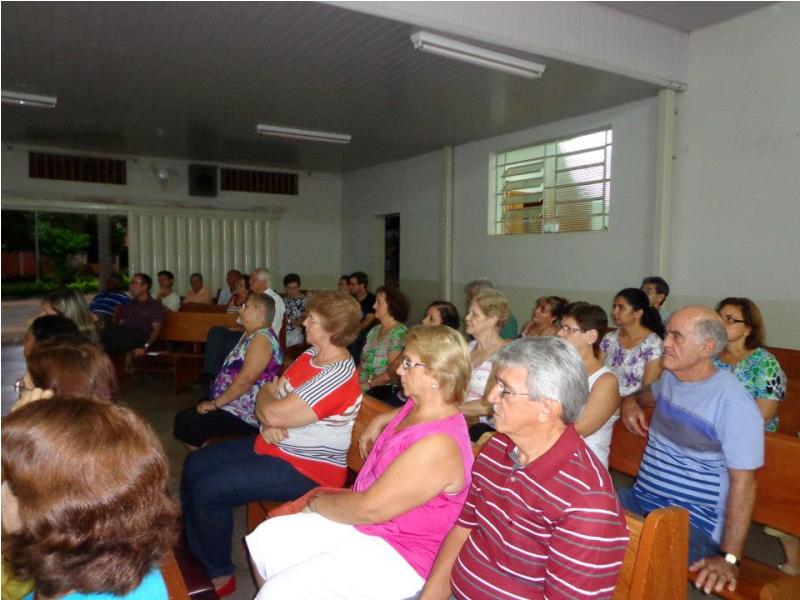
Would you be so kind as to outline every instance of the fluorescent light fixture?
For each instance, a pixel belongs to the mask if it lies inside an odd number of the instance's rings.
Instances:
[[[348,134],[335,133],[286,127],[266,124],[257,124],[256,130],[259,134],[277,137],[323,142],[345,144],[350,143],[352,135]]]
[[[411,39],[414,49],[502,71],[527,78],[535,79],[540,78],[545,70],[545,66],[537,63],[450,39],[428,32],[420,31],[411,35]]]
[[[26,106],[51,109],[55,107],[57,102],[57,98],[53,96],[49,96],[19,92],[7,90],[2,90],[2,102],[22,106]]]

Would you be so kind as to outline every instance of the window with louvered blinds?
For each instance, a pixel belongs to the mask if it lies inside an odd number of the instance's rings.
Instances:
[[[489,234],[503,235],[607,230],[609,220],[612,144],[612,129],[607,128],[602,130],[528,147],[502,152],[496,155],[493,175],[495,183],[492,201],[495,209],[490,215]]]

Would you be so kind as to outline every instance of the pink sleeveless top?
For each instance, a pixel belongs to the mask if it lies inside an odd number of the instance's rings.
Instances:
[[[409,426],[396,433],[397,426],[415,405],[410,397],[396,416],[386,427],[376,441],[353,486],[354,491],[363,492],[375,482],[396,458],[417,441],[431,434],[447,434],[455,440],[460,450],[464,469],[464,485],[461,491],[455,494],[440,493],[429,501],[383,523],[372,525],[355,525],[357,529],[366,534],[380,537],[387,541],[412,567],[423,579],[427,579],[438,551],[445,537],[454,524],[463,507],[470,486],[473,454],[466,423],[462,414],[457,414],[438,421]]]

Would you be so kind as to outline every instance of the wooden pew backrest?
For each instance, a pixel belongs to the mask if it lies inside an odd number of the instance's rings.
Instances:
[[[189,303],[181,305],[178,312],[193,312],[216,313],[227,313],[226,305],[198,303]]]
[[[630,476],[636,476],[647,444],[647,439],[629,432],[619,418],[615,423],[612,432],[609,457],[609,468]],[[652,417],[652,409],[647,409],[645,412],[648,424]]]
[[[167,589],[169,600],[189,600],[189,593],[182,574],[179,568],[174,554],[171,552],[161,561],[161,573]]]
[[[652,512],[645,519],[627,512],[626,517],[629,535],[629,541],[622,567],[613,597],[614,600],[637,600],[662,599],[680,600],[686,598],[686,567],[688,559],[689,518],[686,509],[672,507],[660,509]]]
[[[800,536],[800,438],[777,433],[766,433],[765,438],[765,458],[764,467],[756,471],[757,493],[753,517],[754,521],[796,536]]]
[[[774,354],[787,378],[787,394],[785,399],[779,403],[778,414],[780,422],[778,431],[790,435],[796,435],[800,430],[800,350],[782,348],[768,347],[764,349]]]
[[[173,312],[169,311],[166,315],[159,337],[163,341],[186,342],[205,342],[209,329],[216,326],[235,327],[237,315],[225,313],[212,312]]]

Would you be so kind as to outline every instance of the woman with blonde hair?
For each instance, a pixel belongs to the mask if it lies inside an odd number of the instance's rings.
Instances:
[[[463,507],[470,484],[473,456],[464,419],[458,409],[470,375],[466,344],[459,333],[444,325],[415,327],[409,331],[398,371],[408,401],[404,406],[373,419],[360,439],[360,450],[367,459],[350,493],[312,495],[302,513],[269,519],[246,538],[255,571],[263,586],[256,598],[349,598],[398,599],[415,597],[424,584],[442,542]]]
[[[470,303],[468,312],[465,318],[467,333],[474,338],[469,344],[471,375],[467,394],[460,408],[471,424],[470,435],[473,440],[478,439],[482,433],[492,429],[490,417],[492,413],[491,406],[485,397],[493,385],[491,374],[491,359],[496,352],[510,341],[501,338],[501,332],[509,316],[509,307],[505,295],[495,289],[486,289],[475,296]]]
[[[81,334],[91,341],[97,343],[99,338],[96,323],[96,318],[90,310],[82,295],[74,290],[66,288],[52,291],[42,298],[42,315],[59,315],[67,317],[75,323]]]

